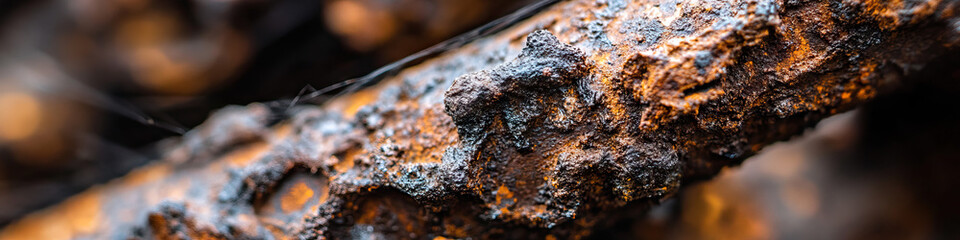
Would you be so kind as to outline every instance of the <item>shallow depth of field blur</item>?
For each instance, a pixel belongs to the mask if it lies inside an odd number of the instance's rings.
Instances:
[[[87,188],[114,179],[158,156],[155,147],[201,123],[211,111],[228,105],[293,98],[306,86],[319,88],[363,74],[507,14],[534,1],[507,0],[16,0],[0,2],[0,227],[28,213],[56,203]],[[829,118],[800,136],[768,147],[739,167],[725,169],[719,177],[693,184],[661,206],[605,232],[603,237],[673,239],[758,239],[781,238],[921,239],[960,233],[960,197],[953,186],[960,181],[960,111],[955,96],[960,96],[960,54],[953,53],[911,76],[919,83],[890,93],[857,110]]]

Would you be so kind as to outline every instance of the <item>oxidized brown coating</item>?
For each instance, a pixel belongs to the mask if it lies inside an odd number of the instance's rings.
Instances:
[[[676,192],[682,182],[710,177],[726,166],[735,165],[767,144],[792,136],[823,117],[850,109],[898,82],[899,76],[958,42],[958,1],[798,1],[750,0],[728,1],[565,1],[513,28],[415,66],[378,85],[319,106],[301,106],[288,113],[292,118],[270,127],[262,105],[228,109],[185,138],[166,160],[11,226],[3,233],[6,238],[52,233],[43,229],[66,229],[62,238],[364,238],[501,237],[514,238],[585,237],[596,227],[640,210]],[[44,225],[48,222],[64,222],[58,213],[78,212],[72,201],[100,211],[68,216],[70,224]]]

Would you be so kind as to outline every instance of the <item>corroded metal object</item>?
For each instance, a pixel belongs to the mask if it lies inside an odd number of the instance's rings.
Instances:
[[[564,1],[516,26],[407,69],[375,86],[333,100],[321,106],[299,106],[288,111],[289,119],[274,123],[267,108],[260,104],[224,109],[172,147],[165,160],[137,171],[120,180],[90,190],[62,204],[26,218],[3,231],[4,238],[258,238],[553,238],[580,238],[617,219],[628,218],[676,192],[682,183],[712,177],[723,167],[735,165],[768,144],[794,135],[826,116],[845,111],[897,85],[900,77],[958,43],[960,3],[953,1],[796,0],[656,1]]]

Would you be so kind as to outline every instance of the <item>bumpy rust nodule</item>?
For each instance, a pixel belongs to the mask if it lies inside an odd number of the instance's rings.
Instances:
[[[678,187],[680,179],[680,164],[676,152],[660,142],[642,140],[637,128],[609,126],[613,120],[603,104],[597,74],[592,74],[594,63],[587,60],[585,53],[572,46],[562,43],[547,30],[538,30],[527,36],[525,45],[517,58],[501,65],[457,78],[446,92],[444,101],[446,110],[456,124],[461,142],[447,152],[452,155],[447,162],[465,162],[451,172],[464,177],[450,183],[459,183],[487,202],[489,217],[506,219],[548,227],[575,217],[580,206],[619,206],[638,198],[659,198]],[[502,197],[504,191],[514,195],[505,202]]]
[[[958,1],[789,0],[667,1],[576,0],[563,2],[507,30],[436,57],[369,88],[333,100],[321,106],[299,106],[284,114],[291,117],[274,124],[261,104],[224,109],[170,148],[167,158],[121,179],[88,191],[54,207],[21,220],[3,231],[2,238],[121,238],[125,239],[252,238],[504,238],[587,237],[599,228],[635,214],[678,191],[684,183],[713,176],[724,167],[737,164],[770,143],[793,136],[823,117],[847,110],[898,84],[902,76],[958,43]]]

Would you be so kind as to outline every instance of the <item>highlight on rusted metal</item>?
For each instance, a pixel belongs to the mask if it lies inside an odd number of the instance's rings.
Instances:
[[[685,182],[712,177],[723,167],[737,164],[770,143],[795,135],[824,117],[847,110],[898,84],[902,71],[924,63],[958,43],[958,1],[790,1],[758,0],[660,1],[564,1],[517,25],[407,69],[376,85],[333,100],[321,106],[298,106],[288,111],[289,118],[274,124],[264,104],[222,109],[204,125],[188,133],[164,160],[113,182],[88,191],[61,204],[28,217],[4,230],[0,238],[147,238],[174,239],[269,238],[579,238],[591,235],[592,230],[640,211],[676,193]]]

